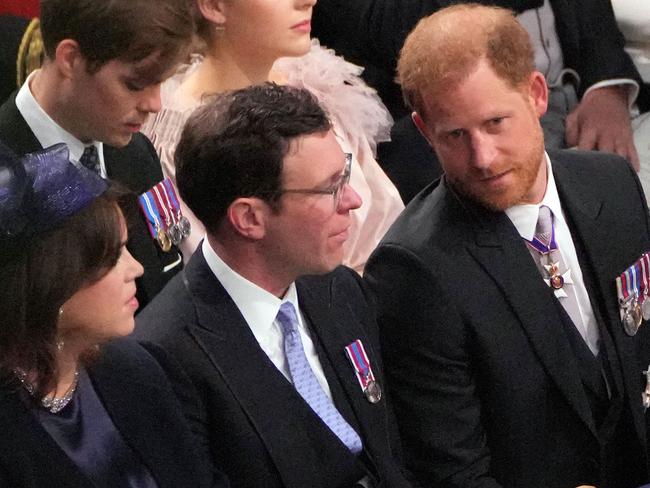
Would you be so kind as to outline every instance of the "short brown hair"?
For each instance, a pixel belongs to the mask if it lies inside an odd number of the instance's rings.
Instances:
[[[216,233],[231,203],[239,197],[255,197],[265,200],[272,207],[277,204],[281,194],[283,163],[293,141],[301,137],[330,130],[331,124],[326,113],[312,93],[302,88],[265,83],[213,96],[207,99],[205,104],[194,111],[186,123],[175,152],[176,175],[178,188],[182,198],[210,233]]]
[[[499,77],[516,87],[520,86],[534,70],[534,52],[527,32],[517,21],[511,10],[472,3],[454,5],[440,10],[428,17],[421,20],[407,38],[401,51],[398,63],[398,77],[406,104],[425,118],[423,95],[436,96],[449,89],[471,74],[482,59],[486,59]]]
[[[162,63],[171,66],[185,53],[192,39],[194,28],[187,0],[41,0],[40,8],[42,37],[46,56],[53,58],[57,46],[63,39],[73,39],[79,44],[81,53],[88,62],[89,71],[95,71],[108,61],[118,59],[129,62],[141,61],[154,53],[160,53]]]
[[[10,257],[0,260],[0,381],[11,381],[15,378],[13,370],[18,369],[35,374],[36,396],[41,398],[55,382],[55,359],[57,328],[59,309],[72,295],[85,286],[100,279],[117,263],[121,250],[120,211],[117,204],[125,195],[109,190],[59,226],[24,242],[10,253]]]

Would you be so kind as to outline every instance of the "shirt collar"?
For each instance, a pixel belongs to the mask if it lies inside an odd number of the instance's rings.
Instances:
[[[559,196],[553,173],[549,155],[545,152],[544,154],[547,171],[547,184],[545,194],[541,202],[537,204],[525,204],[513,206],[505,210],[506,215],[508,216],[516,228],[521,237],[529,241],[533,239],[537,223],[540,206],[544,205],[550,208],[555,218],[564,220]]]
[[[206,237],[202,245],[202,251],[208,265],[211,270],[235,303],[251,329],[262,332],[267,331],[272,327],[281,306],[283,302],[291,302],[298,314],[299,308],[297,290],[294,282],[289,287],[284,297],[281,299],[248,280],[227,265],[214,250]]]
[[[70,158],[73,162],[78,164],[86,146],[84,143],[63,128],[48,115],[38,103],[31,92],[30,85],[31,81],[39,70],[34,71],[36,72],[31,73],[20,89],[16,97],[16,106],[30,128],[43,148],[46,148],[55,144],[64,143],[69,147]],[[103,144],[98,141],[93,141],[93,145],[97,148],[102,176],[106,178],[106,173],[103,156]]]

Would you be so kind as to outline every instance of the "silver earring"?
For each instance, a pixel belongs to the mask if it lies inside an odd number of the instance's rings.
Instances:
[[[58,312],[59,318],[63,313],[63,309],[64,308],[60,307]]]
[[[225,23],[218,23],[220,24],[215,24],[214,29],[216,32],[216,33],[220,35],[221,34],[225,31]]]
[[[60,353],[63,350],[64,346],[65,345],[63,340],[61,339],[57,339],[56,344],[57,349]]]

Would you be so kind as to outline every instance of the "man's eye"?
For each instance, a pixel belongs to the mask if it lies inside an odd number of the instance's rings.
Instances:
[[[461,137],[464,133],[464,130],[462,129],[457,129],[449,132],[448,133],[448,137],[451,139],[457,139]]]
[[[141,91],[145,88],[139,83],[134,81],[126,80],[124,83],[127,89],[131,91]]]

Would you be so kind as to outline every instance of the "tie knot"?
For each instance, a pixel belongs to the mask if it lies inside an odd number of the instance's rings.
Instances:
[[[95,145],[90,145],[85,148],[83,153],[79,161],[83,166],[92,171],[99,173],[100,170],[99,165],[99,161],[97,149]]]
[[[285,336],[291,333],[297,332],[298,328],[298,322],[296,312],[294,307],[291,302],[284,302],[281,306],[277,315],[277,319],[279,322],[283,330],[283,333]]]
[[[553,224],[552,213],[549,207],[545,206],[540,206],[535,234],[536,237],[543,242],[548,245],[552,235]]]

